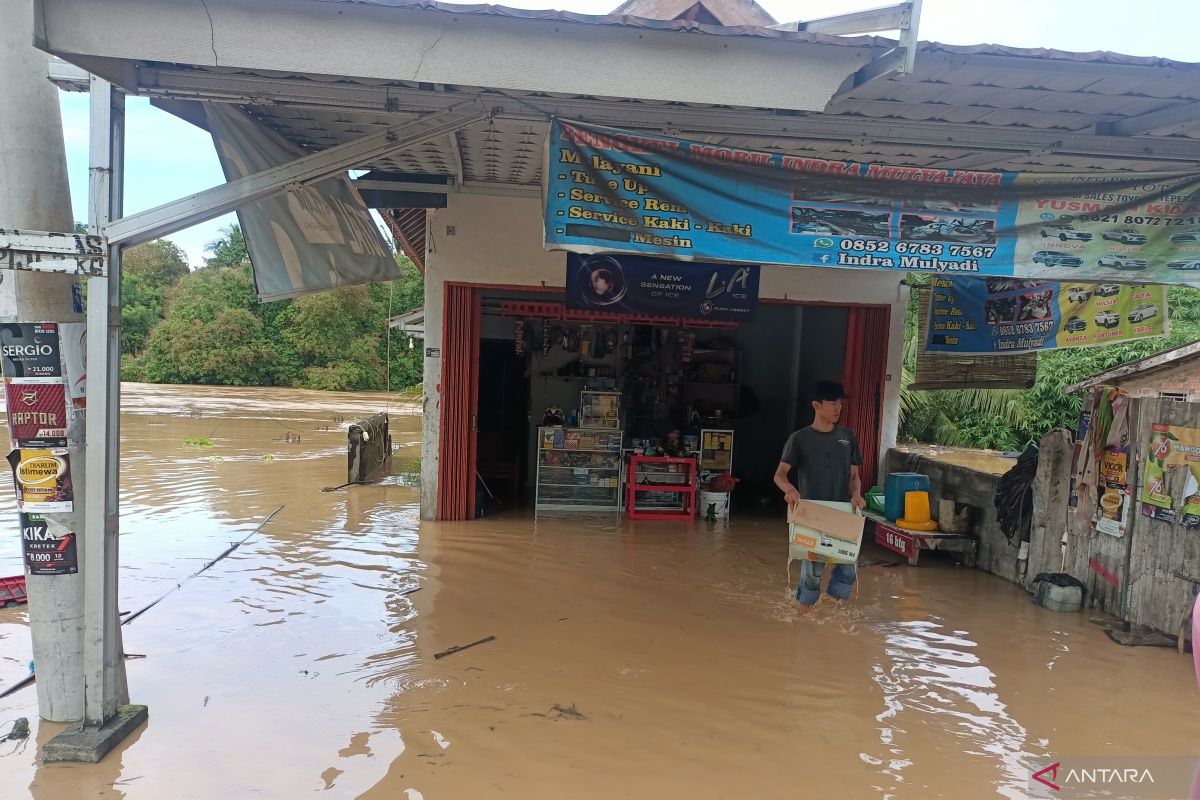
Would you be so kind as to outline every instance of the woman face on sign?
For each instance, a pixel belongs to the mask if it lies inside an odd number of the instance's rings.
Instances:
[[[596,269],[591,276],[591,285],[593,290],[597,295],[602,296],[609,294],[612,289],[612,278],[606,269]]]

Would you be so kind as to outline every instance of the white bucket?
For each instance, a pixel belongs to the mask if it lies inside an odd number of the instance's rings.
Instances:
[[[729,512],[730,492],[719,492],[699,491],[699,515],[701,519],[707,518],[710,504],[714,506],[715,517],[719,520],[725,520],[729,519]]]

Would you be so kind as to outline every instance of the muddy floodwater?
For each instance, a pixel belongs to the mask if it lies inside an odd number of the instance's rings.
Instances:
[[[1058,615],[1036,607],[1022,590],[997,578],[932,557],[919,568],[885,565],[872,551],[850,606],[795,617],[786,585],[784,531],[776,520],[738,517],[729,525],[542,519],[517,515],[460,524],[420,524],[417,492],[397,474],[376,485],[321,492],[345,480],[345,421],[383,409],[383,396],[252,389],[126,386],[123,424],[121,607],[135,611],[163,594],[284,506],[262,532],[123,629],[132,700],[150,706],[150,723],[97,766],[40,766],[37,747],[62,727],[38,722],[32,688],[0,701],[0,725],[21,715],[35,722],[29,743],[0,742],[0,798],[340,798],[454,800],[472,798],[947,798],[1026,797],[1030,773],[1064,757],[1200,756],[1200,700],[1189,660],[1171,650],[1115,646],[1085,614]],[[0,610],[0,688],[28,672],[29,644],[24,610]],[[0,538],[0,576],[20,571],[17,518],[7,489],[0,506],[10,534]],[[393,417],[396,471],[419,454],[419,417]],[[491,636],[495,639],[437,660],[435,654]],[[203,436],[213,447],[183,444]]]

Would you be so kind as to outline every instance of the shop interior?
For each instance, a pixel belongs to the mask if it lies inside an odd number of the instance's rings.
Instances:
[[[809,387],[817,380],[843,378],[850,307],[762,301],[752,320],[741,324],[667,318],[627,318],[564,309],[562,293],[487,289],[481,295],[476,494],[478,514],[515,506],[537,511],[625,511],[631,456],[694,457],[697,463],[696,484],[702,488],[721,472],[737,480],[729,503],[741,512],[776,509],[781,501],[771,479],[787,435],[813,421]],[[638,507],[678,510],[683,499],[674,493],[638,494]],[[653,474],[647,478],[638,472],[637,484],[688,482],[689,474]],[[642,466],[652,473],[677,473],[677,465]]]

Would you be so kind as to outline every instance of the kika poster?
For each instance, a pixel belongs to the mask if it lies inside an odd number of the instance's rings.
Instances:
[[[19,517],[22,535],[22,542],[26,574],[32,575],[51,575],[74,574],[78,572],[77,538],[75,533],[66,530],[56,523],[45,518],[39,514],[21,513]]]
[[[1169,331],[1166,287],[1157,285],[1123,285],[1115,283],[1053,282],[1036,279],[932,277],[926,347],[927,352],[967,354],[1007,354],[1043,350],[1097,346],[1149,337],[1166,336]]]
[[[1047,174],[885,165],[760,151],[554,119],[546,144],[544,237],[547,247],[578,253],[620,252],[687,260],[906,271],[1093,282],[1115,279],[1130,282],[1200,285],[1200,173]]]
[[[567,307],[576,309],[646,316],[666,316],[727,321],[747,320],[752,318],[758,302],[759,268],[755,266],[676,261],[628,255],[601,254],[583,255],[572,254],[568,257],[565,294]]]
[[[1141,496],[1143,516],[1174,523],[1177,514],[1182,513],[1181,525],[1187,528],[1200,527],[1200,430],[1155,423],[1152,428],[1143,471],[1143,482]],[[1182,491],[1175,490],[1183,499],[1182,511],[1174,506],[1171,490],[1177,486],[1177,481],[1182,481]]]

